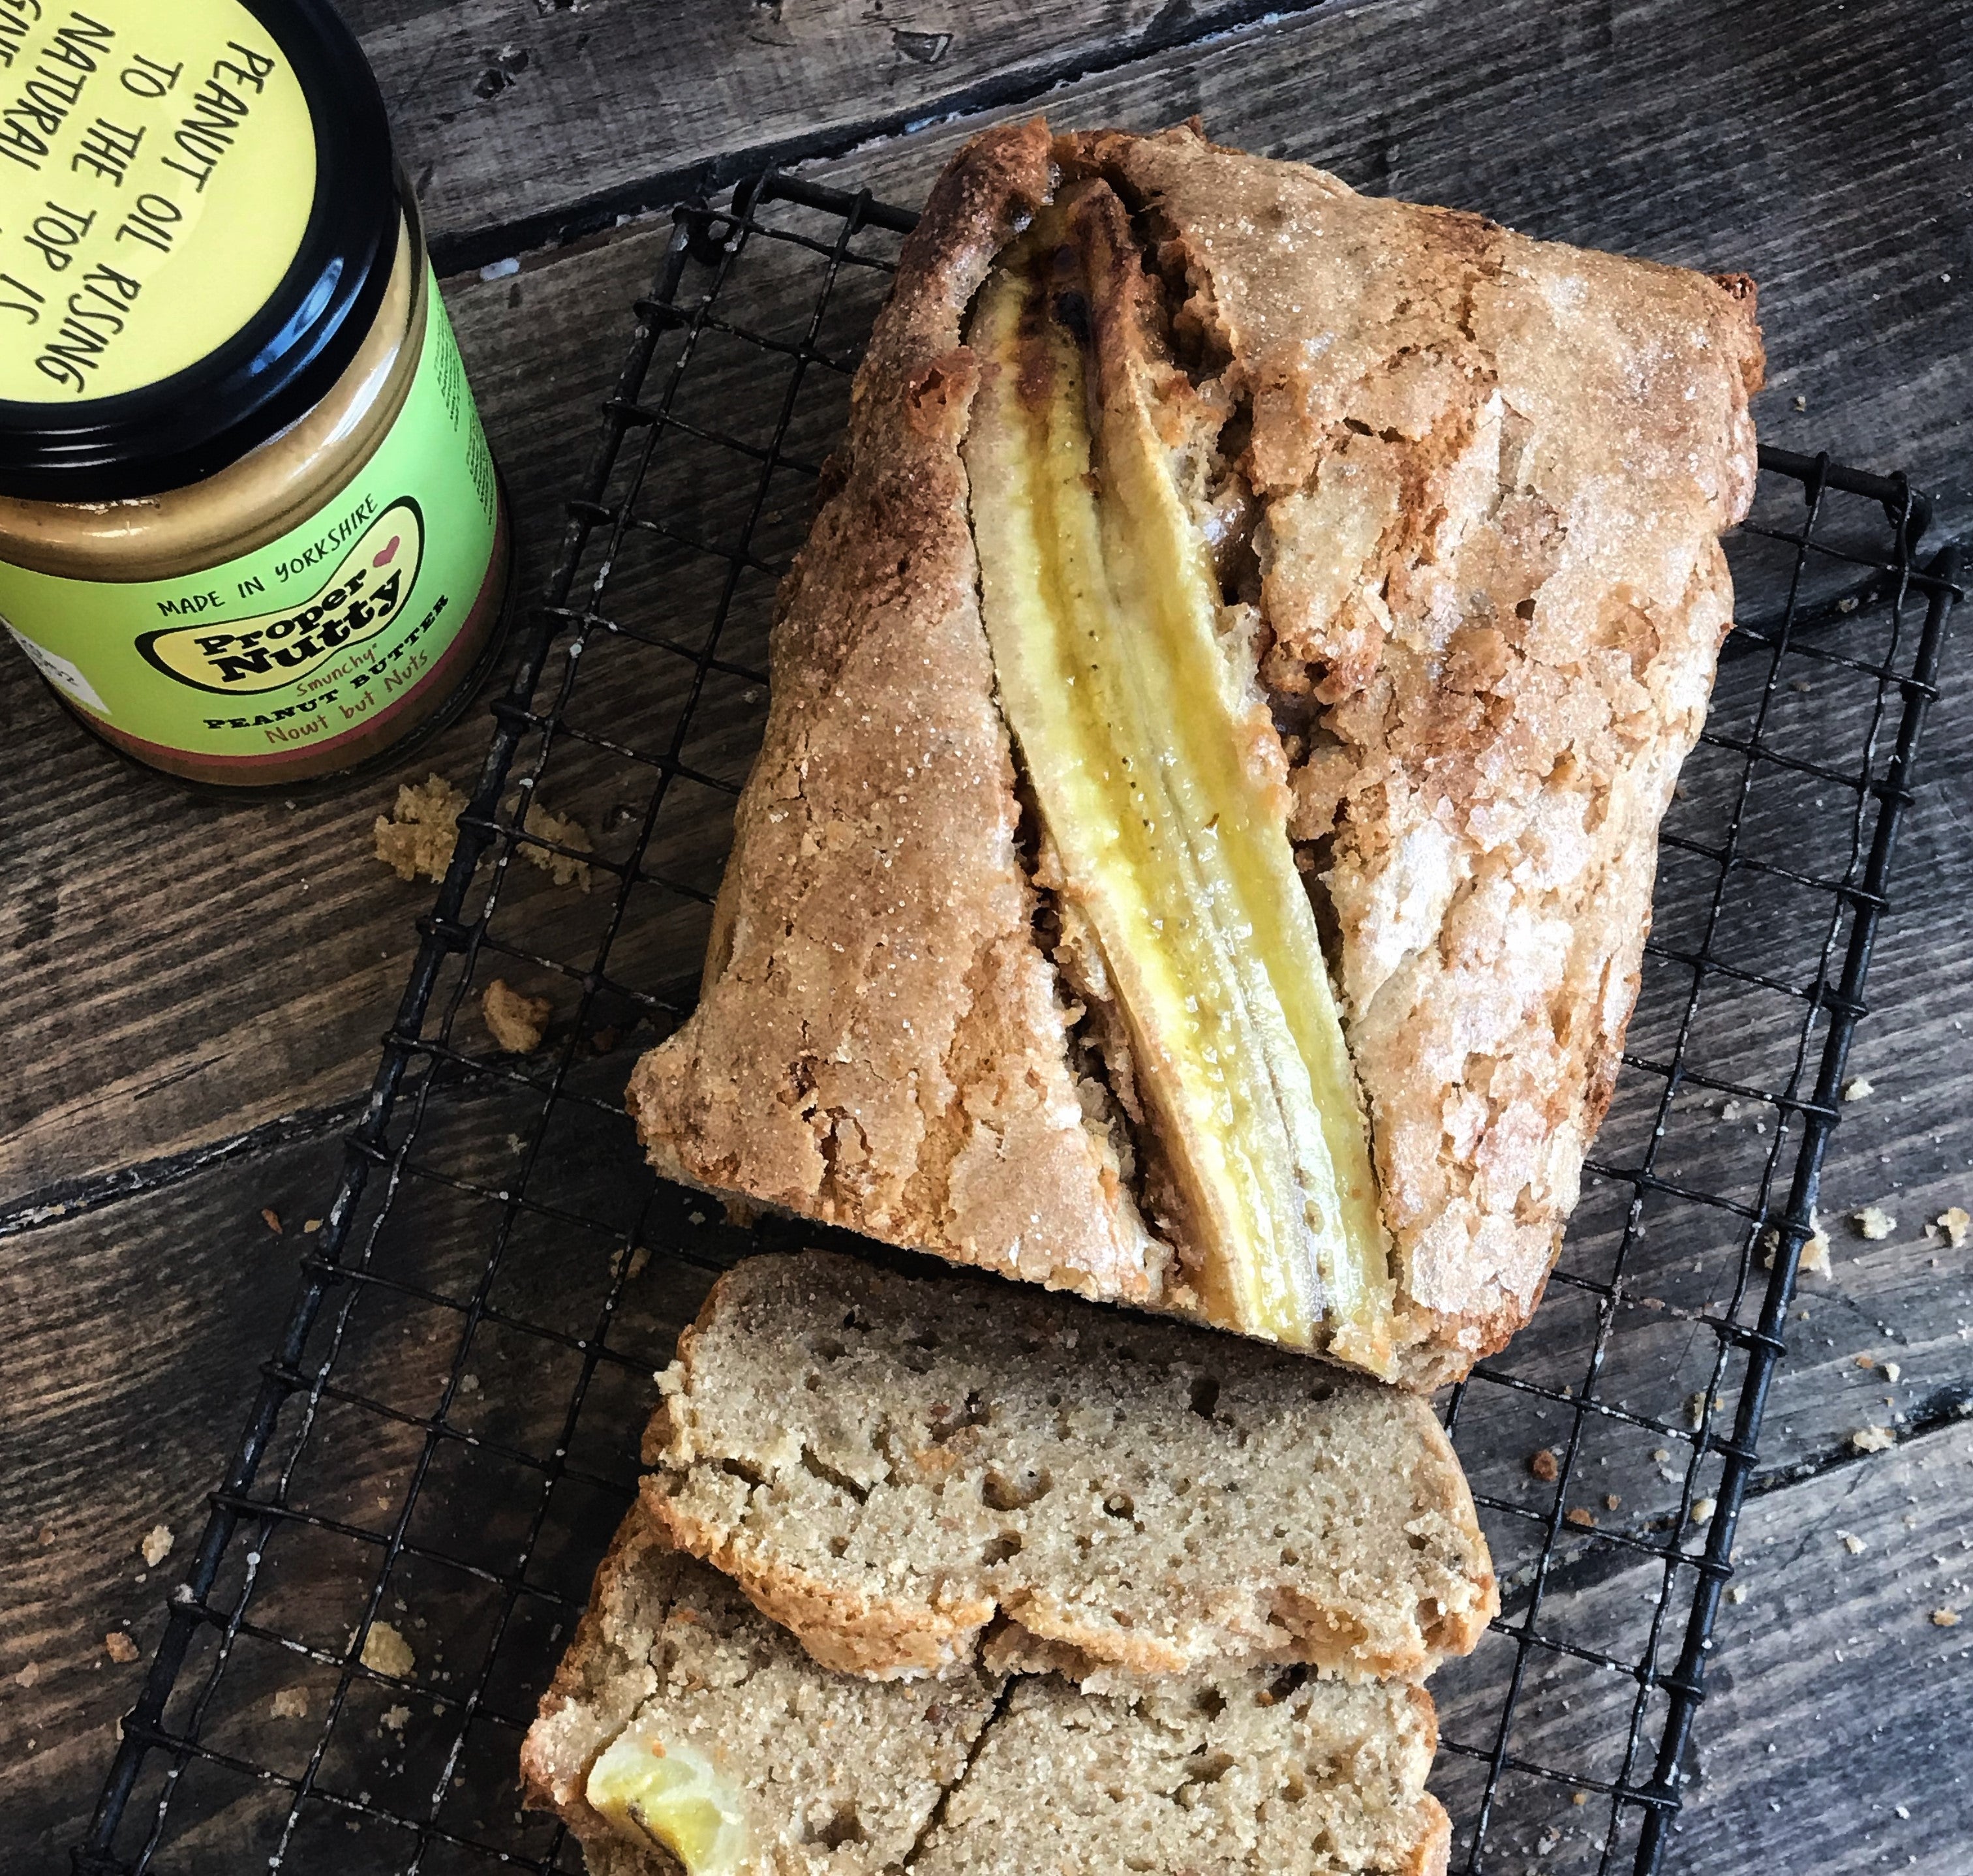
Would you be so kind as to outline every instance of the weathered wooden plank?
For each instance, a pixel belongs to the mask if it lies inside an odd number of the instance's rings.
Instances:
[[[182,1578],[293,1295],[299,1262],[340,1162],[332,1145],[309,1141],[264,1150],[185,1179],[142,1202],[52,1224],[11,1239],[0,1261],[0,1315],[10,1325],[4,1417],[0,1417],[0,1563],[10,1589],[0,1606],[0,1861],[25,1874],[65,1869],[162,1625],[165,1592]],[[648,1189],[628,1123],[579,1110],[580,1129],[547,1133],[534,1162],[509,1142],[532,1142],[539,1098],[492,1083],[438,1095],[370,1266],[449,1301],[435,1304],[368,1289],[332,1291],[302,1363],[310,1373],[334,1351],[332,1377],[286,1500],[294,1510],[381,1535],[393,1529],[430,1419],[455,1369],[463,1376],[446,1423],[486,1446],[447,1439],[431,1461],[423,1510],[405,1534],[411,1545],[500,1570],[511,1568],[544,1489],[539,1468],[504,1463],[491,1448],[548,1459],[559,1445],[582,1480],[561,1485],[519,1621],[546,1630],[580,1593],[635,1479],[636,1434],[653,1400],[650,1378],[708,1280],[661,1255],[625,1277],[581,1420],[564,1423],[583,1358],[571,1339],[596,1338],[642,1193]],[[250,1620],[339,1656],[378,1572],[378,1546],[296,1525],[266,1544]],[[289,1768],[326,1719],[332,1668],[247,1637],[202,1736],[211,1747]],[[397,1567],[384,1616],[401,1624],[435,1698],[468,1676],[484,1586],[415,1556]],[[437,1175],[594,1214],[592,1229],[529,1213],[517,1217],[469,1346],[465,1309],[486,1271],[499,1201],[476,1199]],[[545,1633],[535,1633],[487,1704],[508,1715],[528,1711],[555,1659]],[[260,1789],[257,1808],[225,1807],[201,1837],[217,1868],[238,1868],[273,1797]],[[375,1714],[345,1726],[384,1802],[411,1801]],[[479,1753],[472,1802],[511,1824],[512,1760]],[[301,1435],[303,1396],[282,1414],[259,1489],[268,1493]],[[308,1695],[312,1720],[275,1721],[270,1701],[283,1688]],[[213,1600],[224,1607],[239,1592],[244,1544],[237,1546]],[[169,1558],[148,1567],[139,1545],[159,1523],[173,1533]],[[144,1659],[119,1662],[105,1647],[110,1632],[128,1630]],[[601,1063],[578,1068],[574,1089],[594,1094],[615,1071]],[[188,1692],[211,1659],[202,1640],[188,1668]],[[351,1767],[332,1755],[331,1786]],[[442,1721],[420,1701],[420,1727]]]
[[[1964,1736],[1969,1718],[1967,1627],[1935,1626],[1932,1613],[1973,1607],[1973,1531],[1966,1490],[1973,1427],[1962,1420],[1897,1452],[1852,1459],[1750,1501],[1740,1528],[1736,1579],[1744,1600],[1723,1604],[1683,1783],[1684,1809],[1664,1863],[1680,1876],[1730,1876],[1758,1868],[1830,1872],[1909,1868],[1944,1876],[1962,1871],[1973,1833],[1973,1789],[1964,1775]],[[1635,1676],[1535,1644],[1529,1650],[1521,1718],[1508,1743],[1515,1759],[1591,1780],[1617,1778],[1639,1688]],[[1651,1619],[1664,1566],[1627,1557],[1595,1535],[1569,1537],[1533,1626],[1542,1637],[1672,1669],[1683,1638],[1677,1624],[1652,1637]],[[1489,1865],[1585,1876],[1597,1869],[1610,1822],[1609,1802],[1589,1785],[1509,1770],[1499,1786]],[[1435,1683],[1445,1738],[1491,1750],[1499,1685],[1514,1651],[1513,1639],[1496,1634]],[[1487,1765],[1446,1752],[1435,1781],[1456,1813],[1470,1812]],[[1524,1619],[1526,1598],[1509,1597],[1508,1623]]]
[[[386,1007],[417,894],[372,872],[337,809],[210,813],[85,755],[77,786],[74,738],[55,735],[30,685],[19,708],[28,733],[8,754],[27,784],[15,797],[29,887],[9,904],[29,967],[15,980],[21,1008],[34,1012],[11,1129],[27,1129],[0,1189],[38,1186],[233,1136],[299,1106],[320,1105],[360,1086],[375,1010]],[[1811,445],[1819,436],[1880,460],[1886,436],[1903,439],[1914,460],[1952,466],[1959,402],[1906,397],[1899,387],[1968,367],[1958,312],[1936,308],[1870,348],[1844,350],[1840,328],[1857,266],[1863,185],[1809,205],[1773,152],[1742,152],[1711,206],[1680,186],[1681,221],[1638,179],[1637,151],[1666,130],[1660,163],[1694,167],[1704,152],[1677,141],[1652,113],[1671,84],[1641,10],[1613,23],[1610,49],[1571,41],[1543,86],[1530,93],[1515,8],[1464,25],[1461,69],[1471,77],[1459,140],[1437,127],[1446,65],[1415,56],[1429,10],[1415,5],[1328,15],[1065,94],[1068,116],[1155,122],[1205,104],[1231,135],[1324,158],[1360,179],[1495,206],[1531,227],[1723,263],[1745,257],[1814,277],[1809,338],[1842,358],[1841,378],[1801,414],[1786,396],[1800,369],[1777,328],[1777,388],[1762,399],[1763,423],[1785,440]],[[615,363],[620,306],[656,259],[656,237],[639,235],[489,286],[469,283],[453,295],[489,417],[513,478],[536,580],[556,532],[555,499],[584,453],[594,401]],[[1956,83],[1949,70],[1905,119],[1884,112],[1850,126],[1854,167],[1888,219],[1953,239],[1952,215],[1928,215]],[[1804,113],[1856,63],[1890,93],[1916,88],[1914,19],[1876,9],[1857,44],[1811,29],[1800,58]],[[861,167],[891,193],[909,200],[957,132],[941,129],[869,156]],[[1725,91],[1771,84],[1778,27],[1694,79]],[[1524,162],[1526,140],[1584,125],[1583,151],[1573,167]],[[235,930],[266,934],[214,966],[206,910],[217,889]],[[142,898],[154,930],[140,951],[109,943],[129,899]],[[334,900],[334,920],[283,909],[298,874]],[[87,1067],[62,1046],[80,1002],[93,1005]],[[1309,136],[1306,70],[1320,69],[1330,112]],[[463,772],[474,738],[470,725],[443,744],[438,766]],[[1392,169],[1389,123],[1419,126]],[[1905,427],[1879,425],[1870,413],[1903,397]],[[113,900],[94,884],[114,864],[125,882]],[[714,498],[684,489],[700,515],[718,519]],[[78,957],[113,979],[77,984]],[[1605,90],[1612,130],[1588,121]],[[276,864],[237,864],[236,851]]]
[[[124,1624],[147,1652],[221,1466],[286,1306],[303,1229],[335,1172],[330,1152],[299,1143],[208,1170],[146,1202],[28,1232],[10,1245],[2,1302],[16,1324],[0,1459],[0,1563],[15,1589],[0,1616],[0,1838],[19,1867],[53,1871],[80,1825],[142,1667],[110,1660],[103,1637]],[[486,1080],[438,1095],[370,1266],[440,1301],[362,1290],[339,1332],[332,1386],[288,1490],[293,1508],[373,1534],[393,1529],[444,1387],[459,1374],[445,1423],[490,1445],[442,1441],[407,1535],[419,1548],[505,1573],[541,1498],[542,1474],[503,1452],[545,1458],[560,1444],[585,1482],[561,1487],[487,1701],[495,1714],[522,1717],[553,1665],[557,1637],[620,1509],[656,1365],[703,1289],[704,1273],[659,1255],[630,1269],[607,1340],[621,1360],[598,1371],[571,1437],[563,1417],[584,1358],[564,1338],[594,1338],[643,1186],[627,1124],[581,1114],[579,1127],[535,1139],[538,1097]],[[1816,1829],[1872,1828],[1874,1851],[1924,1853],[1965,1830],[1967,1793],[1943,1763],[1922,1782],[1926,1810],[1886,1777],[1919,1778],[1968,1717],[1962,1643],[1929,1623],[1933,1607],[1965,1610],[1973,1566],[1963,1487],[1973,1436],[1963,1422],[1871,1458],[1826,1453],[1813,1476],[1759,1492],[1744,1518],[1739,1559],[1747,1597],[1726,1611],[1681,1855],[1697,1870],[1743,1868]],[[415,1812],[457,1724],[442,1701],[477,1675],[496,1592],[429,1559],[411,1559],[391,1576],[383,1610],[414,1645],[420,1687],[402,1739],[379,1728],[395,1692],[363,1688],[332,1747],[330,1785]],[[1547,1639],[1670,1667],[1679,1629],[1649,1629],[1661,1569],[1611,1544],[1608,1516],[1598,1531],[1567,1533],[1535,1627]],[[209,1746],[290,1770],[312,1749],[337,1674],[333,1665],[252,1638],[242,1642],[204,1723]],[[1538,1646],[1512,1750],[1518,1758],[1591,1779],[1619,1773],[1635,1680]],[[338,1656],[378,1574],[375,1545],[299,1527],[265,1544],[251,1620],[323,1655]],[[1499,1797],[1497,1850],[1533,1855],[1553,1836],[1543,1867],[1590,1870],[1608,1815],[1549,1780],[1510,1773]],[[211,1868],[245,1866],[283,1808],[278,1793],[215,1773],[188,1782],[203,1818],[180,1848]],[[460,1768],[469,1784],[448,1821],[508,1850],[540,1850],[540,1829],[512,1816],[512,1730],[486,1721]],[[1438,1682],[1446,1739],[1459,1747],[1490,1744],[1511,1641],[1496,1636]],[[463,1186],[582,1211],[591,1227],[523,1214],[485,1297],[492,1312],[462,1358],[464,1317],[502,1207]],[[1517,1523],[1488,1511],[1513,1623],[1527,1611]],[[1448,1800],[1469,1816],[1482,1767],[1448,1749],[1438,1775]],[[715,1247],[725,1234],[671,1214],[645,1221],[652,1241]],[[1520,1448],[1477,1444],[1471,1425],[1461,1441],[1479,1479]],[[148,1572],[136,1548],[159,1521],[176,1538],[169,1562]],[[332,1297],[303,1367],[329,1354],[341,1299]],[[578,1071],[578,1094],[607,1090],[614,1067],[604,1061]],[[1812,1718],[1817,1701],[1841,1708],[1834,1749]],[[305,1695],[307,1715],[274,1722],[275,1693]],[[268,1479],[299,1432],[293,1410],[281,1421]],[[1805,1802],[1804,1776],[1826,1753],[1821,1792]],[[215,1600],[237,1593],[237,1553]],[[1839,1529],[1870,1546],[1853,1558]]]
[[[404,162],[418,184],[444,266],[473,266],[720,186],[767,160],[839,152],[910,124],[1000,99],[1032,98],[1059,81],[1255,18],[1268,9],[1255,0],[1083,0],[1043,8],[978,0],[912,0],[872,8],[859,0],[722,0],[690,9],[614,0],[517,7],[504,0],[369,0],[347,9],[382,82]],[[1301,11],[1316,0],[1294,0],[1280,12]]]
[[[0,1088],[0,1191],[16,1197],[146,1161],[195,1152],[288,1115],[348,1101],[368,1083],[377,1039],[399,995],[429,884],[402,885],[369,855],[369,823],[394,799],[395,777],[326,802],[217,806],[113,759],[71,723],[11,649],[0,666],[10,736],[5,753],[8,893],[0,923],[8,967],[0,1012],[10,1043],[9,1071]],[[560,544],[563,500],[573,492],[629,339],[627,303],[647,286],[657,244],[649,237],[492,285],[460,283],[450,299],[519,521],[523,603],[532,605]],[[490,726],[477,707],[403,768],[412,780],[434,769],[462,779],[476,770]]]

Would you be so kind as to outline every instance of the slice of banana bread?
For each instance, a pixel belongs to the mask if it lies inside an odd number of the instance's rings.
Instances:
[[[754,1612],[726,1578],[674,1551],[652,1520],[633,1508],[597,1573],[591,1601],[523,1745],[520,1768],[529,1804],[558,1812],[583,1842],[596,1876],[672,1869],[679,1861],[639,1832],[620,1802],[616,1819],[591,1801],[591,1779],[605,1751],[630,1735],[679,1755],[738,1818],[741,1857],[700,1855],[691,1876],[722,1876],[727,1868],[875,1876],[908,1856],[946,1789],[960,1776],[994,1706],[1001,1677],[963,1668],[934,1683],[885,1684],[822,1672],[787,1636]]]
[[[873,1876],[880,1871],[956,1876],[1072,1868],[1086,1876],[1193,1869],[1231,1876],[1440,1876],[1450,1833],[1445,1812],[1423,1789],[1436,1739],[1431,1701],[1417,1688],[1320,1681],[1299,1667],[1214,1670],[1088,1695],[1054,1675],[1000,1678],[964,1667],[934,1682],[882,1683],[826,1671],[745,1603],[718,1574],[673,1552],[643,1509],[633,1510],[599,1573],[591,1604],[522,1749],[528,1802],[561,1815],[581,1840],[593,1876]],[[662,1789],[656,1804],[640,1802],[638,1776]]]
[[[754,1258],[721,1279],[659,1384],[665,1398],[646,1436],[645,1501],[679,1547],[718,1565],[826,1665],[877,1676],[920,1674],[970,1660],[996,1616],[1017,1624],[1085,1680],[1107,1668],[1159,1674],[1250,1659],[1302,1662],[1352,1678],[1422,1675],[1443,1655],[1469,1651],[1498,1604],[1488,1554],[1459,1465],[1429,1408],[1418,1398],[1272,1348],[982,1277],[902,1277],[830,1253]]]

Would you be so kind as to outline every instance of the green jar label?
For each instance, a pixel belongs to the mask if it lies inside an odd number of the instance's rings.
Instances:
[[[419,367],[404,407],[385,439],[353,477],[304,524],[240,557],[166,580],[123,583],[83,581],[0,564],[0,619],[49,681],[120,741],[254,768],[368,733],[429,678],[450,685],[465,674],[439,670],[486,583],[496,545],[498,498],[493,466],[435,280]]]

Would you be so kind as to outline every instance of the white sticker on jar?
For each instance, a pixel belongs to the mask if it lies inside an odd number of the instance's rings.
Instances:
[[[2,619],[1,623],[30,659],[51,683],[91,710],[106,717],[112,714],[108,706],[76,664],[38,645]]]

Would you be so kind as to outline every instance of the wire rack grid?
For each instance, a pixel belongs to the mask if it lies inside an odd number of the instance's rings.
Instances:
[[[630,1059],[689,1008],[733,808],[764,716],[766,626],[909,213],[771,172],[718,207],[682,208],[569,523],[558,570],[508,692],[374,1083],[276,1351],[74,1865],[80,1876],[258,1868],[414,1876],[581,1870],[578,1848],[556,1822],[515,1809],[516,1750],[634,1485],[651,1378],[716,1272],[751,1250],[834,1234],[729,1224],[646,1171],[620,1099]],[[1494,1548],[1506,1606],[1479,1650],[1441,1675],[1439,1791],[1455,1820],[1455,1870],[1657,1871],[1677,1824],[1708,1656],[1827,1142],[1953,598],[1953,551],[1920,561],[1929,507],[1905,482],[1766,450],[1755,518],[1731,544],[1741,604],[1708,721],[1664,831],[1655,923],[1625,1070],[1562,1256],[1536,1323],[1443,1402]],[[483,1024],[483,995],[496,976],[549,1006],[546,1041],[525,1056],[501,1052]]]

